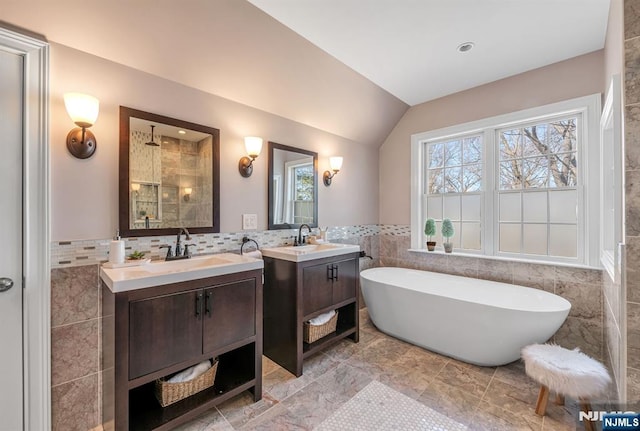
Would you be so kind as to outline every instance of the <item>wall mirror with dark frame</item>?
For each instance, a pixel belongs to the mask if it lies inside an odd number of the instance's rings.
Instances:
[[[219,219],[219,129],[121,106],[120,113],[119,186],[119,221],[120,233],[123,237],[164,235],[175,234],[177,228],[184,227],[192,233],[220,232]]]
[[[269,160],[268,167],[268,229],[284,229],[297,228],[302,224],[306,224],[312,227],[317,227],[318,223],[317,174],[317,153],[268,141]]]

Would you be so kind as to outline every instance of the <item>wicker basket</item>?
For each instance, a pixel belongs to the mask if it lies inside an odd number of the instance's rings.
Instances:
[[[169,383],[162,378],[155,381],[155,395],[162,407],[165,407],[181,400],[210,387],[213,386],[218,365],[217,359],[212,366],[205,372],[196,378],[189,381],[176,383]]]
[[[304,342],[308,343],[312,343],[323,337],[332,333],[336,331],[337,322],[338,318],[338,311],[336,310],[335,314],[330,320],[325,323],[321,325],[312,325],[308,322],[304,322],[303,327],[303,336]]]

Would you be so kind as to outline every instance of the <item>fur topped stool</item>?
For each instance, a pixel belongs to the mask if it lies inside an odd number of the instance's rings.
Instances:
[[[526,374],[541,385],[535,413],[544,417],[550,390],[556,393],[556,404],[564,405],[564,395],[579,400],[581,410],[586,412],[591,410],[590,400],[604,393],[611,381],[608,371],[601,363],[576,349],[569,350],[557,345],[547,344],[533,344],[522,349],[522,357],[524,361]],[[585,421],[585,430],[590,431],[594,430],[593,422]]]

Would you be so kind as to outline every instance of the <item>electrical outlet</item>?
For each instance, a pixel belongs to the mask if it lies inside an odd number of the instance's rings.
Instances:
[[[245,230],[257,230],[257,214],[243,214],[242,217],[242,229]]]

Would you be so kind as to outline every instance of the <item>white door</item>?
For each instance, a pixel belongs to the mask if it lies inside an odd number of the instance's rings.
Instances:
[[[23,338],[22,239],[23,235],[22,214],[22,191],[23,117],[24,65],[23,56],[0,47],[0,347],[0,430],[14,431],[23,429]]]

